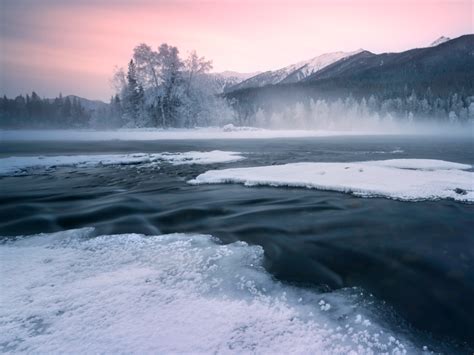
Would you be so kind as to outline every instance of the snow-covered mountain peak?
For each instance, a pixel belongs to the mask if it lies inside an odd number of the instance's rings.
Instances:
[[[295,83],[340,60],[344,58],[352,56],[363,51],[364,50],[360,49],[352,52],[342,52],[342,51],[324,54],[307,60],[295,63],[277,70],[264,72],[252,77],[230,88],[230,90],[235,90],[253,87],[262,87],[268,85],[291,83]]]
[[[451,39],[448,37],[442,36],[440,37],[436,40],[433,42],[429,45],[433,47],[448,41]]]
[[[304,77],[308,76],[320,70],[329,65],[346,57],[352,56],[359,53],[364,50],[360,49],[352,52],[345,52],[341,51],[330,53],[323,54],[308,60],[297,63],[295,66],[298,66],[300,71],[304,74]]]
[[[262,72],[243,73],[234,71],[222,71],[224,72],[219,72],[214,74],[219,75],[225,78],[234,78],[239,79],[242,81],[259,74]]]

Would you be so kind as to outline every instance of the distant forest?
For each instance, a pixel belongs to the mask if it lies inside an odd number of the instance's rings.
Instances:
[[[68,97],[64,98],[60,95],[54,99],[42,99],[35,91],[31,95],[27,94],[26,96],[21,95],[11,100],[5,96],[0,99],[0,124],[2,128],[81,128],[89,126],[92,113],[84,108],[81,103],[79,98],[75,97]]]
[[[458,124],[470,122],[474,123],[474,97],[455,93],[446,97],[435,96],[429,89],[422,93],[417,93],[413,90],[405,95],[394,97],[378,95],[358,98],[351,95],[346,97],[330,98],[314,98],[301,95],[293,102],[290,95],[277,101],[274,96],[266,98],[262,97],[238,101],[227,100],[216,94],[216,99],[220,100],[221,107],[208,109],[210,111],[200,114],[209,116],[200,118],[196,115],[194,121],[184,121],[182,116],[168,115],[169,123],[161,121],[160,111],[150,116],[146,115],[147,110],[153,110],[154,106],[139,105],[131,106],[124,93],[122,99],[119,94],[113,96],[108,104],[103,103],[91,105],[90,101],[75,97],[60,95],[53,99],[40,98],[36,93],[11,99],[6,97],[0,98],[0,128],[85,128],[182,127],[190,127],[228,124],[274,128],[332,129],[372,127],[378,123],[398,121],[405,122],[432,122]],[[225,113],[220,118],[218,112]],[[215,113],[208,113],[213,109]],[[249,103],[244,105],[241,101]]]
[[[379,123],[400,121],[404,123],[423,122],[457,124],[474,123],[474,95],[468,95],[464,92],[441,95],[434,95],[430,88],[422,91],[409,90],[407,86],[404,91],[395,95],[387,90],[380,90],[377,94],[372,94],[355,96],[350,93],[345,96],[317,94],[290,88],[284,91],[281,87],[271,86],[258,90],[252,89],[231,93],[234,103],[233,107],[239,120],[237,123],[241,125],[255,125],[264,127],[283,128],[291,127],[328,129],[335,128],[354,128],[362,125],[373,126]]]

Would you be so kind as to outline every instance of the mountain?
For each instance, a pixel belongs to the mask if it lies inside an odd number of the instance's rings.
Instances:
[[[75,99],[77,99],[83,108],[87,110],[88,111],[96,111],[99,109],[107,108],[108,104],[102,101],[98,100],[92,100],[84,98],[74,95],[67,95],[69,96],[64,96],[63,99],[70,98],[68,99],[72,101],[71,102]],[[50,102],[54,102],[56,100],[54,99],[46,99]]]
[[[232,79],[234,79],[242,81],[246,80],[251,77],[252,77],[261,73],[262,72],[242,73],[234,71],[225,71],[223,72],[214,73],[214,74],[219,75],[225,78]]]
[[[345,60],[341,60],[328,66],[303,80],[308,85],[323,88],[330,88],[349,89],[355,91],[372,91],[380,89],[402,90],[406,86],[415,89],[430,88],[439,92],[443,92],[455,90],[474,90],[474,35],[465,35],[456,39],[450,40],[433,47],[419,48],[397,53],[385,53],[377,55],[369,52],[362,52]]]
[[[443,43],[448,41],[451,40],[449,37],[442,36],[440,37],[436,40],[433,42],[432,42],[430,46],[436,46]]]
[[[216,87],[216,91],[219,93],[227,92],[228,89],[236,85],[249,78],[258,74],[259,73],[243,73],[232,71],[223,71],[225,72],[211,73],[209,75],[211,80],[213,80],[213,86]]]
[[[344,97],[351,95],[358,97],[374,95],[381,95],[393,97],[405,95],[407,90],[411,91],[424,92],[429,88],[434,95],[449,95],[457,92],[467,95],[474,95],[474,35],[466,35],[450,40],[433,47],[418,48],[398,53],[390,53],[376,54],[366,51],[362,51],[352,56],[348,56],[326,66],[296,83],[283,83],[257,88],[246,88],[230,92],[226,96],[240,100],[253,100],[258,97],[261,102],[276,97],[287,101],[310,97],[314,98],[323,97]]]
[[[83,107],[87,110],[92,111],[97,111],[98,109],[105,108],[109,105],[108,104],[102,101],[98,100],[92,100],[72,95],[67,96],[72,100],[75,96],[78,99],[82,107]]]
[[[354,52],[337,52],[324,54],[308,60],[299,62],[274,71],[268,71],[254,76],[238,84],[231,87],[227,90],[228,92],[247,88],[260,87],[270,85],[296,83],[317,72],[329,65],[338,61],[344,58],[352,56],[362,51],[362,49]]]

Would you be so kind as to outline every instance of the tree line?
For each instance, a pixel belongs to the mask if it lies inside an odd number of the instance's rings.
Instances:
[[[4,128],[79,128],[89,127],[90,118],[92,113],[84,108],[78,97],[64,97],[60,94],[57,98],[49,99],[41,98],[34,90],[31,94],[17,96],[16,98],[10,99],[5,96],[0,98],[0,125]]]
[[[457,124],[474,123],[474,95],[470,95],[463,91],[446,94],[434,94],[429,86],[426,90],[418,90],[406,88],[401,92],[394,93],[388,88],[366,95],[354,95],[350,93],[333,92],[329,95],[328,93],[314,92],[296,87],[282,87],[270,86],[257,90],[243,90],[227,95],[233,102],[233,108],[236,110],[240,125],[254,125],[268,127],[294,127],[329,128],[340,125],[344,126],[351,125],[357,126],[358,122],[389,122],[393,121],[409,123],[414,122],[423,122]]]
[[[226,99],[222,97],[222,82],[209,72],[212,68],[212,62],[192,51],[186,58],[182,58],[177,47],[163,43],[155,50],[147,44],[141,44],[134,48],[132,57],[129,61],[127,67],[116,70],[112,81],[116,92],[112,97],[108,105],[100,105],[91,109],[85,109],[77,97],[58,97],[54,99],[42,99],[34,92],[30,95],[21,95],[13,99],[5,97],[0,99],[0,128],[113,128],[158,127],[162,128],[177,127],[192,127],[225,124],[235,121],[235,114]]]

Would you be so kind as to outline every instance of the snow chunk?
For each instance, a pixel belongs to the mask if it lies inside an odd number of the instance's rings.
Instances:
[[[244,126],[236,126],[232,124],[228,124],[224,126],[223,125],[222,130],[225,132],[231,132],[250,131],[263,131],[263,129],[254,127]]]
[[[179,153],[171,153],[153,154],[157,160],[161,160],[166,161],[174,165],[189,164],[209,164],[222,163],[233,162],[245,159],[243,156],[239,155],[240,153],[236,152],[213,150],[215,151],[203,152],[193,151],[189,152]]]
[[[388,328],[374,323],[370,329],[353,321],[355,312],[359,313],[363,311],[353,296],[342,292],[325,293],[324,298],[330,301],[335,314],[319,308],[320,293],[279,283],[263,269],[263,249],[259,246],[250,246],[242,241],[223,246],[210,236],[176,234],[157,236],[147,236],[132,234],[95,236],[92,228],[4,240],[0,245],[0,287],[2,294],[0,305],[0,352],[53,353],[288,353],[342,354],[352,351],[359,353],[390,353],[402,345],[410,353],[420,348]],[[397,336],[397,344],[388,339]]]
[[[107,155],[81,155],[59,156],[20,156],[4,158],[0,158],[0,176],[17,175],[22,175],[29,174],[28,169],[43,169],[52,168],[60,166],[90,167],[100,165],[130,165],[148,163],[156,163],[165,161],[174,165],[187,164],[208,164],[232,162],[245,159],[236,152],[213,150],[215,151],[203,152],[194,151],[179,153],[154,153],[150,154],[142,153],[119,155],[121,154]]]
[[[193,184],[228,183],[242,183],[248,186],[262,185],[294,187],[301,187],[344,192],[366,197],[373,196],[379,196],[408,201],[419,200],[442,199],[450,198],[459,201],[474,202],[474,173],[462,170],[472,169],[470,165],[456,163],[437,160],[413,159],[394,159],[392,160],[340,163],[295,163],[283,165],[217,170],[208,171],[188,182]]]

